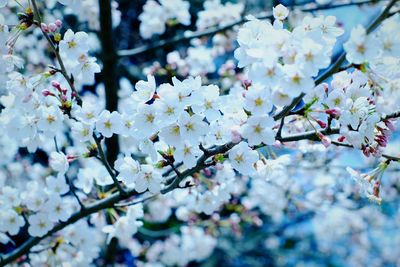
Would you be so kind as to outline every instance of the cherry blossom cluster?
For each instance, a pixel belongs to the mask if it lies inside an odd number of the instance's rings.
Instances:
[[[139,19],[141,21],[140,28],[140,33],[143,38],[148,39],[155,35],[160,35],[164,33],[166,29],[166,24],[174,24],[179,23],[185,25],[189,25],[191,17],[189,11],[190,5],[188,1],[178,0],[159,0],[159,2],[154,0],[147,0],[143,8],[143,12],[140,14]]]
[[[261,87],[263,92],[265,92],[265,99],[271,99],[270,106],[274,105],[280,107],[290,104],[291,100],[302,93],[309,93],[314,87],[314,82],[312,78],[316,76],[319,70],[323,69],[329,66],[333,47],[337,37],[341,35],[344,31],[335,25],[336,18],[332,16],[324,17],[314,17],[306,16],[298,26],[294,27],[292,31],[283,28],[283,20],[287,17],[288,13],[287,9],[282,6],[277,6],[274,11],[275,20],[273,25],[267,21],[263,21],[250,17],[248,22],[239,30],[238,35],[239,48],[235,52],[235,56],[238,61],[238,67],[248,67],[248,76],[254,86]]]
[[[128,250],[139,266],[185,266],[208,259],[215,252],[227,250],[218,237],[225,235],[239,239],[246,231],[260,229],[261,247],[273,253],[280,253],[284,240],[276,239],[280,235],[290,241],[310,237],[322,254],[336,249],[331,245],[341,241],[338,235],[350,237],[356,229],[362,252],[366,251],[371,209],[361,207],[360,195],[380,205],[384,199],[394,199],[397,193],[395,175],[387,174],[398,165],[396,146],[388,143],[394,131],[400,97],[398,92],[400,53],[400,15],[396,14],[385,20],[374,32],[360,25],[352,30],[341,55],[348,61],[330,72],[331,80],[321,84],[318,77],[330,66],[336,41],[344,32],[333,16],[304,16],[295,26],[288,20],[289,10],[281,4],[272,9],[273,23],[249,15],[240,30],[216,34],[209,38],[192,39],[191,46],[185,51],[179,48],[166,55],[166,66],[156,63],[138,74],[147,73],[147,80],[118,78],[118,106],[109,110],[107,77],[98,77],[101,68],[93,54],[99,48],[96,36],[74,29],[60,15],[74,14],[91,29],[98,30],[100,8],[94,0],[71,0],[45,1],[41,7],[45,10],[41,16],[35,1],[31,0],[21,14],[15,16],[12,11],[23,5],[0,0],[6,11],[0,18],[0,82],[4,85],[0,92],[0,123],[4,133],[0,137],[0,244],[16,246],[14,236],[29,234],[28,250],[17,257],[32,266],[51,265],[89,266],[100,263],[106,252],[101,247],[112,247],[116,239],[119,248]],[[148,39],[164,33],[167,25],[192,25],[188,0],[147,0],[139,17],[141,38]],[[223,27],[241,21],[244,3],[222,3],[218,0],[206,0],[193,25],[200,31],[213,27]],[[350,147],[363,152],[370,164],[378,167],[361,171],[341,165],[340,154],[332,145]],[[312,227],[304,230],[304,236],[290,228],[290,223],[296,213],[305,215]],[[112,161],[107,158],[113,147],[109,143],[116,138],[121,146]],[[120,16],[116,2],[112,0],[113,26],[118,25]],[[338,177],[350,175],[361,190],[356,190],[352,180],[336,181]],[[377,253],[390,263],[398,261],[383,251]],[[376,220],[381,230],[392,224]],[[29,50],[41,50],[39,61]],[[300,254],[310,249],[304,245],[296,248]],[[377,211],[377,217],[385,218],[385,211]],[[290,257],[281,260],[290,266]],[[335,250],[333,255],[344,256]],[[378,157],[386,158],[378,164]],[[317,1],[323,5],[330,1]],[[61,12],[55,12],[61,4]]]
[[[203,6],[204,4],[204,9],[198,13],[198,19],[196,25],[199,30],[203,30],[210,27],[215,26],[222,26],[222,27],[231,23],[239,21],[244,10],[244,4],[240,2],[236,4],[229,2],[222,4],[220,0],[205,0]]]

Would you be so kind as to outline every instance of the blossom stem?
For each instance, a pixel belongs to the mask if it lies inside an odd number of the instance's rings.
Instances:
[[[38,20],[35,24],[36,25],[40,28],[42,33],[49,44],[51,49],[56,57],[57,60],[60,66],[60,72],[63,76],[69,85],[72,91],[75,95],[78,105],[82,105],[82,100],[77,92],[73,81],[69,75],[66,69],[63,61],[59,52],[57,48],[53,42],[50,37],[40,26],[42,22],[41,16],[35,0],[31,0],[33,8],[34,13],[36,16]]]
[[[119,182],[114,171],[112,169],[106,157],[103,149],[101,143],[100,139],[94,134],[93,133],[93,137],[96,143],[101,161],[107,170],[107,171],[111,177],[115,186],[116,186],[121,195],[125,195],[126,193],[126,192],[122,187]]]

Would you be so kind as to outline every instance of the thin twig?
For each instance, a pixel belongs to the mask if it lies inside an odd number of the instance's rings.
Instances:
[[[39,27],[46,40],[47,40],[49,44],[51,49],[55,55],[58,62],[60,66],[60,73],[62,74],[69,85],[76,98],[78,105],[82,105],[82,101],[80,97],[75,88],[73,81],[70,76],[69,76],[62,59],[57,47],[56,46],[53,42],[48,34],[42,29],[41,24],[42,22],[39,10],[38,9],[36,2],[36,0],[31,0],[33,8],[34,13],[36,16],[38,20],[35,24]]]
[[[101,161],[105,167],[107,171],[110,175],[112,179],[114,184],[117,188],[121,195],[125,195],[126,192],[125,191],[120,184],[115,173],[111,167],[106,157],[103,149],[101,143],[100,139],[94,134],[93,133],[93,137],[96,143],[99,155]]]

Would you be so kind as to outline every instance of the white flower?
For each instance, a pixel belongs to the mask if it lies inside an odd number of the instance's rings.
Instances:
[[[96,63],[96,58],[86,56],[86,54],[81,54],[78,59],[79,62],[71,71],[74,76],[75,79],[79,80],[82,84],[86,84],[90,85],[94,84],[95,80],[95,73],[97,73],[101,72],[100,66]]]
[[[62,195],[67,193],[68,191],[69,193],[69,187],[66,182],[64,178],[65,177],[61,177],[57,178],[53,176],[48,176],[46,179],[47,191],[48,189],[49,193],[55,193],[59,195]]]
[[[275,123],[272,117],[265,116],[251,116],[247,121],[241,128],[241,133],[242,137],[248,139],[248,144],[253,146],[263,143],[268,145],[272,145],[275,141],[275,134],[272,128]]]
[[[71,214],[71,210],[67,208],[67,206],[65,202],[59,195],[53,194],[49,196],[49,198],[44,205],[42,211],[46,213],[48,215],[48,219],[52,222],[65,221],[69,218]]]
[[[86,123],[91,124],[95,122],[99,113],[100,113],[100,109],[99,106],[94,103],[87,101],[83,101],[82,106],[77,106],[77,109],[73,110],[72,114],[82,121]]]
[[[118,112],[114,111],[111,113],[107,110],[103,110],[105,111],[102,111],[98,118],[96,122],[96,130],[97,130],[105,137],[109,138],[114,134],[119,134],[122,129],[122,123],[121,116]]]
[[[289,12],[289,11],[286,7],[281,4],[280,4],[273,8],[273,15],[275,19],[283,21],[288,16]]]
[[[263,62],[252,64],[249,71],[249,77],[252,81],[263,84],[263,85],[267,85],[272,88],[273,87],[279,84],[280,80],[282,79],[283,75],[282,65],[278,64],[274,61],[270,62]]]
[[[213,121],[217,119],[221,116],[219,109],[219,88],[213,84],[208,86],[204,86],[199,89],[193,93],[191,97],[195,99],[196,103],[192,105],[193,112],[200,115],[205,116],[209,122]]]
[[[61,152],[53,152],[50,154],[49,163],[50,167],[57,172],[59,176],[63,176],[67,171],[69,167],[69,164],[67,156]]]
[[[140,193],[144,192],[148,189],[151,193],[155,194],[160,192],[161,188],[161,185],[162,177],[161,173],[157,170],[151,165],[145,164],[146,165],[141,165],[141,170],[135,182],[135,190]]]
[[[1,8],[5,7],[8,3],[8,0],[0,0],[0,8]]]
[[[329,66],[330,62],[330,54],[326,52],[323,46],[308,38],[302,40],[300,53],[297,54],[295,61],[297,65],[301,66],[303,72],[310,76],[316,76],[321,68],[323,69]]]
[[[270,93],[268,89],[262,85],[260,84],[255,84],[251,86],[250,86],[248,90],[245,94],[244,108],[248,111],[255,115],[262,115],[267,114],[271,111],[272,107],[272,105]]]
[[[259,158],[257,151],[252,150],[248,145],[246,142],[243,141],[231,149],[229,153],[229,158],[233,168],[234,168],[238,171],[244,175],[249,175],[255,171],[254,164],[255,163],[256,163]]]
[[[197,144],[202,136],[206,134],[208,129],[208,124],[203,121],[203,117],[199,115],[195,114],[191,116],[186,112],[185,112],[183,113],[182,113],[179,119],[178,124],[180,127],[181,136],[183,140]]]
[[[83,32],[79,32],[75,33],[70,29],[68,29],[65,33],[63,39],[61,40],[59,45],[60,51],[66,58],[77,59],[82,54],[84,54],[88,52],[89,48],[88,41],[89,41],[89,37],[87,33]]]
[[[352,30],[350,38],[344,45],[344,48],[346,52],[346,59],[351,63],[358,64],[362,64],[371,60],[375,58],[379,57],[379,46],[378,42],[374,37],[367,35],[365,28],[359,25]]]
[[[18,215],[14,210],[8,209],[10,210],[0,210],[1,221],[0,222],[0,231],[4,232],[8,232],[10,235],[14,235],[18,234],[20,228],[25,225],[25,222],[22,216]]]
[[[186,168],[191,168],[195,166],[197,162],[197,160],[203,153],[199,148],[197,145],[193,145],[189,143],[186,142],[176,147],[176,149],[174,153],[174,157],[177,162],[183,162],[183,163]]]
[[[72,123],[71,130],[71,135],[80,142],[86,142],[92,140],[93,132],[93,126],[90,124],[89,124],[82,122],[77,121],[73,121]]]
[[[285,88],[284,91],[286,93],[290,96],[292,97],[296,97],[302,93],[307,93],[313,89],[314,87],[314,83],[313,79],[307,76],[295,65],[285,65],[283,68],[286,75],[285,76],[282,87]]]
[[[162,128],[159,134],[159,137],[165,142],[169,145],[173,146],[177,146],[182,142],[181,133],[181,129],[179,125],[177,124],[172,124],[168,126],[163,128]]]
[[[134,120],[136,124],[137,134],[141,139],[152,136],[159,128],[159,120],[157,114],[157,108],[155,105],[139,104],[137,108],[137,113]]]
[[[147,78],[148,82],[142,80],[136,83],[135,88],[137,90],[133,92],[131,97],[136,101],[138,102],[145,103],[150,100],[152,99],[156,89],[156,84],[154,76],[148,74]]]
[[[116,222],[112,225],[108,225],[103,228],[103,232],[110,234],[109,235],[106,242],[110,242],[111,238],[115,237],[119,239],[122,244],[129,244],[131,241],[132,235],[134,235],[143,224],[143,222],[139,221],[143,216],[143,208],[142,204],[137,205],[128,207],[128,210],[126,216],[122,216],[118,218]]]
[[[41,237],[43,236],[52,228],[53,224],[48,218],[48,214],[44,213],[40,212],[42,213],[37,213],[28,217],[29,226],[28,231],[31,236],[37,237]]]
[[[115,168],[119,173],[117,178],[128,186],[134,185],[134,182],[137,178],[140,170],[140,166],[139,162],[138,162],[131,157],[123,157],[125,158],[121,158],[116,161],[115,162]]]

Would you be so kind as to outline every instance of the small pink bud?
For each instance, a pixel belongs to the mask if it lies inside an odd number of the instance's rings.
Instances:
[[[327,109],[329,110],[325,110],[325,113],[335,118],[336,117],[340,116],[341,114],[340,110],[336,109]]]
[[[385,120],[384,122],[385,124],[389,129],[389,130],[393,131],[392,132],[396,130],[396,129],[393,123],[389,120]]]
[[[212,171],[208,168],[204,169],[204,175],[207,176],[211,176],[212,175]]]
[[[66,102],[68,99],[66,95],[61,95],[61,100],[64,102]]]
[[[278,140],[276,140],[273,145],[273,147],[278,149],[282,147],[282,143]]]
[[[340,136],[338,139],[339,142],[343,142],[345,140],[345,136]]]
[[[61,28],[62,24],[62,21],[58,19],[53,23],[59,28]]]
[[[56,81],[52,81],[51,83],[53,87],[59,90],[61,90],[60,83],[59,83]]]
[[[327,126],[328,125],[324,122],[320,120],[317,120],[317,122],[321,128],[326,128]]]
[[[48,27],[45,23],[41,23],[41,25],[40,25],[43,32],[44,32],[48,33],[49,31]]]
[[[244,89],[248,89],[252,84],[252,81],[251,80],[247,80],[247,79],[243,81],[243,86],[246,88]]]
[[[233,143],[239,143],[241,140],[242,139],[240,134],[238,128],[232,128],[231,131],[231,138]]]
[[[52,32],[54,32],[59,28],[55,25],[57,24],[51,23],[49,23],[48,26],[49,31]]]
[[[64,95],[68,94],[67,93],[67,89],[63,88],[62,90],[61,88],[61,93]]]
[[[329,147],[331,144],[331,140],[330,138],[326,136],[321,133],[318,132],[317,135],[320,139],[322,143],[325,147]]]
[[[77,158],[73,155],[67,155],[67,161],[70,163],[76,159]]]
[[[42,95],[46,97],[49,96],[54,96],[54,94],[49,91],[50,90],[45,89],[42,91]]]

